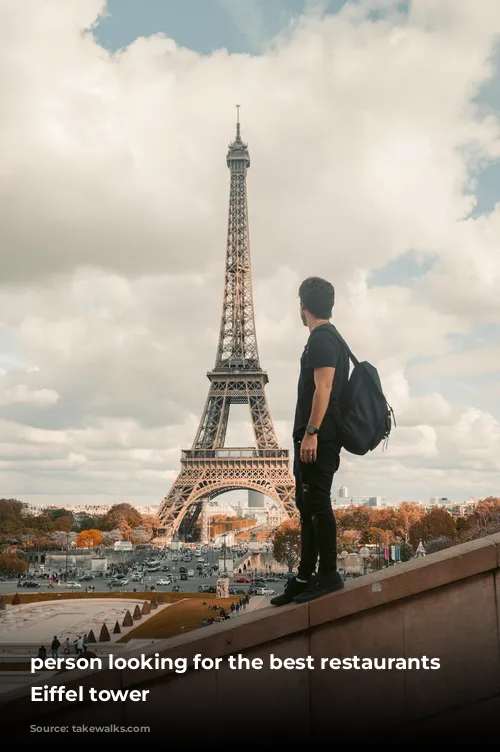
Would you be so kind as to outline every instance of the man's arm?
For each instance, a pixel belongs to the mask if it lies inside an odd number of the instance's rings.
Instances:
[[[335,371],[334,367],[322,367],[314,369],[315,391],[313,397],[311,413],[309,420],[309,424],[319,429],[327,410],[331,393]],[[302,462],[308,463],[316,461],[317,457],[318,435],[311,434],[306,433],[301,443],[300,457]]]
[[[331,367],[323,367],[314,369],[315,391],[313,397],[311,413],[309,420],[309,424],[319,429],[326,413],[329,403],[335,372],[335,368]]]

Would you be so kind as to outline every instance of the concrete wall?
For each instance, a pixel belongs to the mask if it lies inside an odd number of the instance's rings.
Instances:
[[[22,729],[28,717],[31,723],[114,723],[130,725],[149,725],[159,738],[172,723],[194,741],[206,741],[223,731],[225,739],[300,741],[309,739],[353,742],[364,739],[386,744],[421,742],[480,740],[495,729],[500,711],[500,645],[499,640],[500,536],[492,536],[351,581],[344,591],[306,604],[278,609],[269,608],[144,648],[143,654],[193,658],[197,654],[213,658],[237,654],[265,660],[261,671],[232,671],[225,663],[217,672],[190,671],[182,676],[168,671],[67,673],[55,681],[70,687],[77,684],[99,688],[146,688],[151,690],[147,703],[94,704],[85,707],[72,704],[51,706],[31,703],[25,690],[0,696],[4,732]],[[329,658],[368,657],[439,658],[440,670],[270,670],[267,666],[270,654],[283,658]]]

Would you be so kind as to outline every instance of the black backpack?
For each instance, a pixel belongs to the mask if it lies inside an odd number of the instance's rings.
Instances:
[[[395,416],[383,393],[381,382],[376,368],[368,362],[359,362],[355,357],[345,341],[332,324],[332,330],[345,347],[354,366],[345,391],[341,397],[341,414],[340,439],[344,448],[349,452],[356,455],[364,455],[373,450],[383,441],[386,448],[392,427],[392,422],[396,426]]]

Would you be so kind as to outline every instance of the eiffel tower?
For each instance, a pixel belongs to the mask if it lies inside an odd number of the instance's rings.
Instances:
[[[236,138],[229,146],[226,161],[230,171],[230,190],[225,279],[222,316],[215,368],[207,374],[210,386],[202,417],[191,449],[182,451],[180,473],[162,503],[158,515],[166,536],[170,540],[177,534],[189,535],[197,521],[204,503],[227,491],[242,489],[259,491],[282,506],[288,518],[296,515],[294,479],[291,474],[288,450],[280,448],[271,417],[265,393],[268,376],[261,368],[258,354],[253,305],[246,180],[246,174],[250,164],[248,148],[241,138],[238,105],[237,110]],[[256,447],[224,447],[231,404],[248,404]]]

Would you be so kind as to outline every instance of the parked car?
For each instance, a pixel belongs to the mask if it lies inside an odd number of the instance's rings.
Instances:
[[[30,580],[26,580],[18,582],[18,587],[29,588],[39,588],[40,584],[34,581]]]
[[[158,580],[157,579],[156,585],[159,586],[166,586],[171,584],[171,580],[167,578],[162,578]]]
[[[181,573],[180,577],[181,581],[185,581],[188,580],[188,576],[187,573]]]
[[[66,588],[69,589],[81,589],[81,587],[82,587],[80,583],[73,581],[71,581],[66,583]]]
[[[254,590],[256,595],[271,596],[275,595],[275,591],[273,589],[266,587],[258,587]]]
[[[234,582],[240,584],[245,583],[243,584],[248,584],[252,581],[248,578],[244,577],[242,577],[235,579]]]
[[[187,573],[188,577],[194,577],[195,575],[195,574],[194,570],[190,569]]]
[[[214,594],[218,591],[216,591],[216,587],[213,585],[200,585],[198,588],[198,592],[201,593],[209,593]]]

